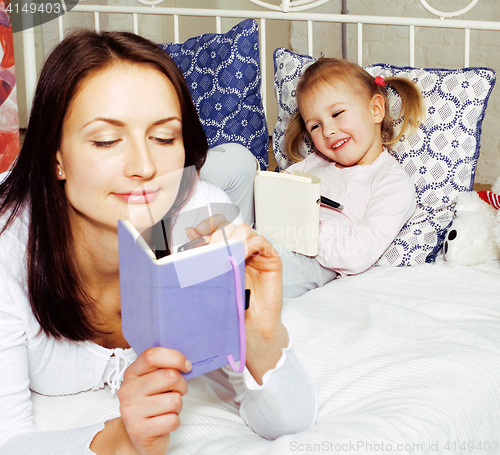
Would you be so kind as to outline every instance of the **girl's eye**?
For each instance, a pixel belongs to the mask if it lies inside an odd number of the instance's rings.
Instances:
[[[332,117],[335,118],[339,116],[340,114],[344,112],[343,110],[341,111],[339,111],[332,114]]]
[[[160,145],[173,145],[175,140],[175,138],[165,138],[153,137],[155,138],[151,138]]]
[[[101,148],[108,148],[119,143],[120,141],[120,139],[115,139],[117,140],[105,141],[93,141],[92,144],[93,146]]]
[[[320,126],[318,125],[320,124],[316,124],[312,126],[310,130],[311,132]]]

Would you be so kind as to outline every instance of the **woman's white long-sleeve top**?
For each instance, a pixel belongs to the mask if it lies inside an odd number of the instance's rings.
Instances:
[[[132,349],[108,349],[91,342],[76,342],[65,340],[57,340],[42,333],[28,301],[26,263],[28,231],[28,217],[26,209],[0,237],[0,455],[36,455],[91,454],[89,447],[94,437],[104,426],[105,421],[119,416],[119,402],[114,391],[121,385],[124,369],[137,358]],[[296,357],[290,343],[276,366],[264,376],[264,384],[259,387],[247,369],[241,375],[228,370],[229,382],[235,390],[232,398],[239,406],[240,415],[251,428],[262,436],[270,439],[304,430],[315,422],[317,410],[316,393],[311,379]],[[221,190],[205,182],[199,182],[196,192],[184,210],[191,210],[211,203],[230,204],[229,199]],[[82,414],[81,403],[93,412]],[[216,381],[227,376],[219,373],[213,375]]]

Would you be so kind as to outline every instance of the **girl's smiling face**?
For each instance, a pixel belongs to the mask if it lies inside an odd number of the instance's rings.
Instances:
[[[65,192],[69,203],[72,225],[84,229],[104,229],[116,232],[118,219],[132,219],[134,225],[140,230],[148,227],[162,218],[172,205],[177,194],[184,166],[185,156],[182,132],[182,118],[179,100],[173,85],[165,75],[150,65],[117,63],[86,78],[70,105],[63,122],[61,144],[56,156],[59,179],[65,181]]]
[[[361,90],[356,90],[356,85],[339,82],[335,86],[325,83],[312,92],[303,95],[300,104],[300,113],[317,150],[341,167],[371,164],[383,151],[381,135],[381,123],[385,114],[384,98],[380,95],[375,95],[371,98],[367,98]]]

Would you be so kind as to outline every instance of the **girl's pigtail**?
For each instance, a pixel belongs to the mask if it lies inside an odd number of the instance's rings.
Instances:
[[[408,79],[399,77],[389,77],[385,79],[385,83],[393,88],[399,94],[401,101],[401,106],[400,111],[394,113],[395,117],[393,120],[387,115],[382,124],[382,138],[385,145],[391,145],[399,141],[404,134],[410,135],[414,133],[418,128],[423,119],[425,109],[422,94],[414,82]],[[402,122],[401,127],[398,134],[394,137],[394,129],[393,122],[398,123]]]
[[[304,123],[298,110],[291,118],[285,132],[284,146],[287,157],[291,159],[295,162],[303,161],[304,157],[300,153],[300,146],[302,142],[302,137],[307,134]]]

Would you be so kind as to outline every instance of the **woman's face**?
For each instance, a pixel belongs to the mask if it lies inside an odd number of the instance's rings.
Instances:
[[[65,191],[70,207],[70,217],[73,226],[86,230],[106,229],[116,232],[118,219],[130,219],[140,232],[160,220],[173,204],[178,191],[185,159],[182,131],[181,107],[175,90],[169,79],[158,70],[146,65],[118,63],[88,77],[71,103],[63,122],[61,145],[57,153],[57,168],[59,179],[65,181]]]

